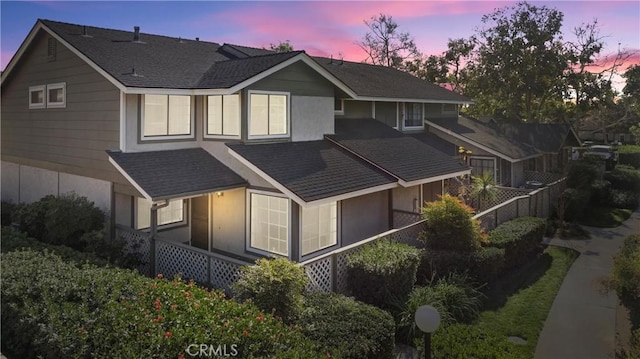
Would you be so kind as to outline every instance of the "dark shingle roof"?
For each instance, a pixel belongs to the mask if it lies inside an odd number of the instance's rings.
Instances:
[[[308,202],[328,198],[374,187],[396,183],[392,177],[353,156],[346,151],[325,140],[320,141],[261,144],[246,145],[242,144],[226,144],[230,149],[251,163],[304,201]]]
[[[471,99],[418,78],[410,74],[392,68],[367,64],[317,57],[313,57],[319,64],[344,83],[361,97],[372,97],[440,101],[448,101],[456,103],[464,103],[471,102]]]
[[[571,133],[571,126],[568,124],[548,124],[508,123],[506,124],[498,124],[499,131],[506,137],[518,142],[527,144],[544,153],[557,153],[561,151]],[[569,141],[569,145],[580,146],[579,140],[575,139],[573,141]]]
[[[439,126],[475,143],[482,145],[512,160],[518,160],[534,156],[539,154],[537,150],[528,144],[516,141],[508,138],[497,130],[476,120],[460,116],[456,119],[429,119],[426,123],[432,123]]]
[[[160,200],[182,196],[202,194],[224,189],[246,186],[246,181],[207,152],[201,148],[160,151],[127,153],[116,151],[107,151],[108,154],[126,174],[130,178],[154,200]]]
[[[458,173],[470,169],[467,165],[446,155],[413,137],[405,135],[373,119],[342,119],[336,120],[335,135],[326,136],[354,153],[386,171],[402,181],[409,182],[421,180]]]
[[[456,145],[441,138],[434,134],[426,132],[416,133],[410,134],[408,135],[424,143],[446,155],[451,157],[458,156],[458,149]]]

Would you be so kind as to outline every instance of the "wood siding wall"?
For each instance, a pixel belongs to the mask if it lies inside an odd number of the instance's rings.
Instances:
[[[2,85],[1,133],[2,145],[2,160],[39,167],[57,171],[122,183],[123,179],[108,161],[105,150],[119,148],[120,91],[78,57],[61,44],[57,43],[55,61],[49,61],[47,57],[47,34],[41,31],[36,37],[10,75]],[[29,86],[45,85],[66,82],[66,108],[28,109]]]

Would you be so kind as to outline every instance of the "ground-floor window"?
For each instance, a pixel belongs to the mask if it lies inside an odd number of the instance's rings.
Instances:
[[[289,255],[289,201],[287,198],[257,193],[250,193],[250,247],[264,251],[285,256]]]
[[[495,167],[495,161],[493,158],[489,158],[469,157],[469,164],[471,168],[471,176],[480,176],[485,173],[488,173],[494,177],[494,179],[496,178]]]
[[[158,220],[158,227],[165,226],[186,224],[186,208],[184,204],[185,200],[181,199],[170,200],[168,206],[160,208],[157,212]],[[150,228],[150,218],[151,202],[142,198],[137,198],[136,209],[136,229],[145,229]]]
[[[336,202],[320,206],[305,208],[302,209],[301,234],[301,253],[303,256],[311,253],[337,244],[337,207]]]

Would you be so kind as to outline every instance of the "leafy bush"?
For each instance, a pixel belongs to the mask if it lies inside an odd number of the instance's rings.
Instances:
[[[289,327],[270,315],[261,313],[253,304],[242,304],[226,299],[221,291],[210,291],[180,280],[150,279],[128,270],[87,266],[79,268],[50,253],[39,253],[31,251],[18,251],[4,254],[0,263],[3,275],[2,296],[2,352],[10,357],[21,358],[31,357],[56,358],[76,357],[157,358],[186,357],[189,343],[202,343],[227,346],[230,351],[233,345],[240,357],[318,357],[313,344],[294,327]]]
[[[47,243],[66,245],[73,248],[82,249],[84,244],[79,240],[85,233],[96,230],[100,230],[105,224],[105,214],[85,197],[81,197],[72,192],[58,197],[49,195],[34,203],[18,205],[12,217],[13,221],[18,223],[22,231],[26,232],[29,236]]]
[[[334,357],[347,358],[393,358],[394,352],[394,342],[395,324],[393,319],[389,313],[375,307],[338,294],[315,292],[306,296],[305,307],[301,317],[300,324],[302,333]]]
[[[443,195],[440,201],[428,202],[423,215],[427,222],[426,228],[421,237],[425,242],[427,248],[435,250],[447,250],[469,252],[479,249],[485,239],[479,221],[473,218],[473,209],[463,204],[458,198],[448,195]]]
[[[308,282],[308,278],[302,269],[294,263],[284,258],[277,258],[267,259],[263,258],[257,261],[255,266],[242,266],[239,279],[233,285],[233,290],[237,299],[242,300],[251,300],[262,310],[280,317],[286,322],[291,323],[298,318],[303,308],[303,293]]]
[[[591,195],[589,191],[585,190],[576,189],[568,188],[562,192],[562,196],[565,204],[564,217],[566,221],[574,221],[580,219],[583,215],[586,208],[589,202]]]
[[[640,171],[638,170],[627,168],[623,166],[617,166],[614,170],[609,173],[605,174],[605,179],[611,182],[612,188],[615,189],[630,191],[637,193],[640,193]]]
[[[479,250],[471,255],[469,274],[479,282],[481,283],[485,283],[497,277],[503,268],[505,261],[505,251],[503,248],[487,247]]]
[[[116,266],[126,268],[138,268],[142,262],[141,255],[137,252],[130,252],[126,250],[127,243],[124,239],[118,238],[111,239],[107,238],[104,230],[95,230],[83,234],[80,240],[83,245],[83,252],[92,253],[101,258]]]
[[[589,190],[594,182],[595,180],[602,179],[602,172],[599,158],[585,158],[580,160],[572,161],[571,162],[568,168],[567,179],[567,187],[575,189]]]
[[[640,202],[640,193],[636,193],[629,191],[620,190],[612,189],[610,195],[609,204],[611,207],[635,210]]]
[[[624,145],[617,148],[619,155],[618,163],[631,166],[637,169],[640,169],[640,145]]]
[[[608,205],[610,197],[611,191],[611,182],[604,180],[595,180],[591,187],[591,194],[590,203],[596,205],[600,206],[604,206]]]
[[[1,249],[3,253],[11,252],[20,249],[30,249],[34,251],[43,252],[47,251],[56,254],[66,261],[75,263],[79,265],[89,263],[101,266],[108,265],[107,261],[92,253],[80,252],[69,247],[60,245],[51,245],[36,240],[32,238],[28,238],[26,234],[15,228],[11,227],[2,227],[1,232]]]
[[[505,267],[514,267],[523,261],[537,246],[542,241],[545,231],[545,220],[534,217],[520,217],[504,223],[489,233],[489,246],[504,249],[505,253]]]
[[[447,276],[451,273],[462,273],[468,271],[471,264],[472,254],[476,252],[463,252],[448,250],[436,250],[426,249],[422,251],[421,258],[421,262],[418,270],[417,281],[420,284],[424,284],[432,280]]]
[[[408,245],[391,241],[385,237],[374,242],[363,245],[361,250],[351,254],[346,258],[347,270],[347,283],[353,295],[359,300],[386,309],[392,308],[396,301],[404,301],[411,290],[416,280],[416,274],[420,259],[420,250]]]
[[[445,325],[458,322],[470,322],[479,316],[483,294],[472,283],[470,279],[467,275],[451,274],[449,276],[441,278],[427,286],[417,287],[412,291],[404,307],[399,316],[398,325],[401,336],[405,336],[411,343],[411,339],[420,334],[420,330],[416,328],[415,321],[415,312],[421,306],[426,305],[430,305],[437,309],[441,317],[441,324]]]
[[[3,226],[7,226],[11,225],[12,221],[11,220],[11,216],[16,207],[16,205],[10,202],[3,201],[1,202],[0,213],[1,218],[0,221],[0,225]]]
[[[631,235],[624,240],[623,245],[618,255],[614,258],[613,279],[614,287],[619,296],[624,302],[633,303],[640,303],[640,235]]]
[[[509,359],[517,357],[517,353],[505,337],[492,335],[475,326],[460,324],[453,324],[453,325],[442,327],[435,331],[432,338],[432,354],[434,358],[463,358],[486,359]],[[415,342],[420,354],[423,355],[422,351],[424,347],[422,338],[418,338]]]

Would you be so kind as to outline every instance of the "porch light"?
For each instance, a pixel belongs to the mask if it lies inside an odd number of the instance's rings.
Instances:
[[[425,355],[425,359],[431,359],[431,335],[439,326],[441,318],[438,311],[434,307],[427,305],[419,307],[416,311],[415,316],[415,322],[419,329],[425,333],[424,343]]]
[[[215,193],[218,198],[222,197],[224,196],[224,192],[217,192]]]

